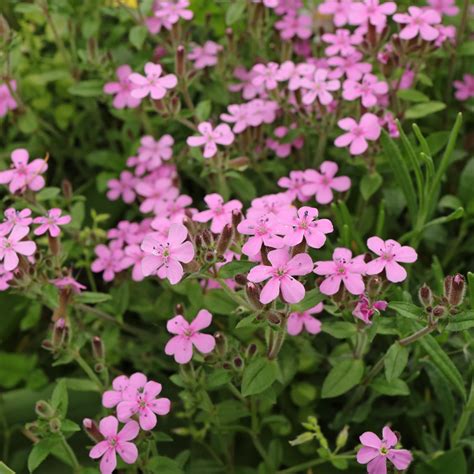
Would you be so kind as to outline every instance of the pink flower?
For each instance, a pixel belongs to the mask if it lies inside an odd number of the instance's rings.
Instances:
[[[107,233],[107,237],[112,240],[113,240],[115,247],[121,247],[125,244],[132,244],[137,243],[141,241],[143,237],[138,224],[127,221],[120,221],[116,228],[111,228]]]
[[[325,69],[317,69],[311,79],[306,78],[301,81],[301,85],[304,90],[302,97],[302,102],[306,105],[312,104],[317,99],[322,105],[327,105],[333,101],[333,95],[329,92],[340,89],[340,81],[336,79],[328,79],[329,71]]]
[[[343,83],[343,98],[350,101],[360,98],[363,106],[367,108],[377,105],[378,97],[388,93],[388,84],[384,81],[379,81],[375,75],[371,74],[365,74],[360,82],[355,81],[348,79]]]
[[[283,142],[283,141],[290,131],[296,128],[296,124],[293,124],[288,128],[284,126],[277,127],[274,131],[274,136],[282,141],[275,140],[271,138],[266,140],[266,146],[275,152],[276,155],[280,158],[286,158],[291,154],[292,148],[298,149],[302,148],[304,144],[304,140],[302,136],[298,136],[290,142]]]
[[[201,330],[208,327],[212,322],[212,314],[208,311],[202,308],[192,322],[188,323],[182,315],[178,315],[171,319],[167,323],[167,331],[175,335],[168,342],[165,347],[165,353],[168,355],[173,355],[176,362],[180,364],[186,364],[191,360],[193,352],[193,345],[200,353],[207,354],[212,352],[215,346],[215,339],[212,335],[200,333]]]
[[[204,199],[210,210],[199,212],[193,215],[192,220],[199,222],[207,222],[212,219],[211,228],[212,233],[220,233],[226,225],[231,223],[233,211],[240,211],[242,208],[242,203],[237,200],[232,200],[226,203],[224,203],[223,197],[216,193],[205,195]]]
[[[103,277],[104,281],[108,282],[114,279],[116,273],[122,271],[121,261],[123,253],[121,249],[113,247],[112,245],[107,246],[103,244],[95,246],[95,252],[98,258],[91,263],[91,270],[96,273],[103,272]]]
[[[388,15],[393,15],[397,8],[396,3],[392,2],[380,3],[379,0],[363,0],[363,2],[357,2],[352,5],[351,24],[362,25],[367,23],[367,22],[381,29],[385,27]]]
[[[387,130],[390,136],[396,138],[400,135],[394,115],[390,112],[386,112],[379,120],[379,122],[382,127],[386,127]]]
[[[324,15],[333,15],[333,21],[335,26],[339,27],[344,25],[350,22],[351,17],[352,9],[354,2],[353,0],[326,0],[321,4],[319,6],[319,12]]]
[[[39,236],[49,232],[51,237],[58,237],[60,233],[60,229],[59,226],[65,225],[71,223],[71,216],[67,215],[61,216],[62,210],[58,208],[51,208],[47,213],[46,217],[36,217],[33,221],[34,224],[41,224],[34,230],[34,234]]]
[[[456,5],[454,0],[427,0],[427,4],[428,3],[432,9],[436,11],[442,15],[451,16],[455,16],[459,13],[459,9]]]
[[[300,253],[292,258],[288,248],[282,248],[268,252],[268,256],[271,266],[263,265],[258,265],[250,270],[247,279],[251,282],[258,283],[269,280],[262,289],[260,296],[260,303],[266,304],[278,298],[280,291],[283,300],[288,303],[292,304],[297,303],[303,300],[305,295],[305,289],[302,283],[295,279],[294,276],[299,276],[306,275],[312,271],[313,267],[313,263],[310,256],[305,253]]]
[[[371,64],[366,62],[360,62],[363,57],[362,53],[358,51],[346,57],[334,56],[328,59],[328,65],[336,69],[331,71],[329,77],[332,78],[339,78],[345,75],[349,79],[356,81],[360,80],[364,74],[371,72],[372,68]]]
[[[64,276],[64,277],[51,280],[50,282],[59,289],[66,289],[76,294],[80,294],[80,293],[87,288],[86,286],[81,284],[77,281],[71,276]]]
[[[235,137],[230,128],[227,124],[222,124],[218,125],[213,129],[212,125],[208,122],[203,122],[198,125],[198,130],[201,135],[189,137],[187,139],[187,144],[191,147],[197,147],[204,146],[204,152],[203,154],[204,158],[212,158],[218,151],[217,146],[218,144],[227,146],[233,143]]]
[[[3,264],[0,264],[0,291],[4,291],[6,290],[10,287],[9,283],[14,277],[14,276],[13,272],[9,271],[6,270]]]
[[[157,398],[162,389],[162,385],[154,381],[148,381],[146,376],[141,373],[135,373],[130,377],[128,385],[122,392],[122,400],[117,405],[117,417],[122,422],[127,422],[133,415],[138,415],[139,423],[142,430],[151,430],[156,426],[157,422],[156,414],[163,416],[169,413],[171,404],[169,398]]]
[[[112,408],[118,405],[123,399],[123,393],[128,387],[130,383],[130,379],[124,375],[120,375],[113,380],[112,385],[112,390],[106,390],[102,395],[102,405],[106,408]],[[137,375],[136,374],[132,374],[131,378]]]
[[[29,228],[22,226],[14,226],[7,238],[6,236],[0,237],[0,261],[3,260],[4,269],[7,271],[13,271],[18,267],[19,259],[18,254],[26,256],[32,256],[36,250],[36,244],[32,241],[26,241],[22,240],[29,232]]]
[[[9,189],[12,194],[18,191],[22,193],[27,189],[34,191],[38,191],[45,186],[45,181],[41,174],[45,173],[48,168],[46,161],[38,158],[29,163],[28,164],[29,154],[27,150],[22,148],[14,150],[11,154],[12,164],[12,169],[0,172],[0,184],[9,184]]]
[[[152,171],[162,165],[163,161],[168,161],[172,156],[172,147],[174,143],[173,137],[168,134],[164,134],[159,140],[155,140],[153,137],[148,135],[141,138],[140,142],[140,146],[138,149],[138,159],[140,163],[143,163],[148,171]]]
[[[462,81],[454,81],[454,85],[456,89],[455,95],[456,99],[461,101],[465,101],[469,99],[474,96],[474,75],[470,74],[464,74]]]
[[[165,205],[165,199],[178,196],[179,190],[172,185],[172,181],[168,178],[161,178],[148,182],[142,181],[137,184],[135,188],[138,194],[145,198],[139,208],[142,213],[154,212],[155,214],[159,214],[163,209]]]
[[[132,97],[141,99],[149,95],[155,100],[161,100],[166,94],[167,90],[176,87],[177,83],[176,75],[170,74],[162,76],[163,71],[161,65],[147,62],[144,69],[146,76],[136,73],[132,73],[129,77],[130,80],[135,87],[131,92]]]
[[[146,255],[142,262],[142,271],[145,277],[156,273],[161,278],[167,278],[171,284],[175,284],[179,282],[183,275],[184,271],[181,263],[189,263],[194,257],[194,248],[192,243],[186,240],[188,232],[185,226],[181,224],[172,224],[169,230],[167,239],[156,240],[160,237],[157,233],[148,234],[141,244],[141,248]]]
[[[441,16],[436,10],[424,9],[414,6],[410,6],[408,9],[408,14],[395,14],[393,18],[395,22],[407,25],[401,31],[399,36],[403,39],[408,40],[412,39],[419,35],[426,41],[433,41],[438,37],[439,33],[437,29],[431,25],[441,24]]]
[[[367,150],[368,146],[367,140],[374,141],[380,137],[381,129],[377,116],[371,113],[365,113],[358,124],[353,118],[344,118],[338,121],[338,126],[347,132],[335,139],[335,143],[336,147],[346,147],[350,145],[350,153],[353,155],[359,155],[363,153]]]
[[[187,207],[192,204],[192,199],[190,196],[181,194],[183,195],[174,196],[172,195],[164,199],[163,203],[164,205],[163,209],[159,213],[174,223],[182,223],[184,218],[186,214]]]
[[[280,31],[280,35],[283,40],[289,40],[295,37],[302,39],[308,39],[312,34],[312,21],[311,17],[303,14],[298,15],[296,14],[287,14],[275,23],[275,28]]]
[[[284,239],[284,244],[292,247],[299,244],[305,239],[307,244],[309,247],[318,249],[322,247],[326,241],[326,234],[333,232],[333,226],[330,220],[326,219],[317,219],[318,215],[318,210],[312,207],[302,206],[298,211],[291,225],[287,225]]]
[[[0,84],[0,117],[4,117],[8,112],[9,110],[13,110],[17,108],[17,104],[14,98],[11,94],[9,87],[5,84]],[[16,90],[16,81],[9,81],[10,88],[14,91]]]
[[[332,56],[340,54],[342,56],[349,56],[353,54],[356,50],[353,46],[360,44],[363,39],[360,35],[352,34],[349,30],[345,29],[337,29],[334,34],[328,33],[322,35],[322,40],[327,43],[332,44],[324,50],[327,56]]]
[[[305,196],[315,196],[316,201],[320,204],[329,204],[333,199],[333,190],[340,192],[345,192],[350,188],[351,184],[350,178],[346,176],[335,177],[338,170],[338,165],[334,162],[326,161],[321,164],[319,172],[315,170],[306,170],[304,173],[305,184],[302,186],[301,191]]]
[[[373,474],[387,474],[387,459],[391,461],[397,470],[406,470],[411,463],[413,458],[409,450],[402,449],[393,449],[398,443],[398,439],[394,432],[386,425],[383,429],[383,437],[382,441],[374,432],[366,432],[361,435],[359,439],[363,446],[359,450],[357,454],[357,462],[361,464],[367,464],[368,473]]]
[[[138,457],[138,451],[136,445],[130,442],[138,436],[139,430],[139,424],[135,421],[129,421],[117,434],[118,426],[118,420],[113,416],[109,416],[102,419],[99,424],[99,430],[105,439],[96,444],[89,452],[89,456],[93,459],[103,458],[100,463],[100,468],[101,474],[110,474],[115,470],[117,463],[116,455],[118,454],[126,464],[134,464]]]
[[[252,126],[257,126],[261,124],[261,121],[259,117],[255,112],[254,107],[252,102],[245,104],[232,104],[227,107],[228,113],[223,113],[219,116],[224,122],[233,123],[232,131],[237,134],[243,132],[247,127]]]
[[[138,182],[138,180],[133,174],[128,171],[122,171],[120,175],[119,179],[112,179],[107,182],[107,185],[109,189],[107,193],[107,197],[112,201],[116,200],[120,197],[122,197],[123,201],[128,204],[132,203],[136,199],[135,187]]]
[[[215,66],[218,61],[218,53],[222,51],[223,47],[219,44],[213,41],[206,41],[203,46],[196,45],[188,55],[188,59],[194,62],[194,68],[200,70],[206,67]]]
[[[263,83],[258,86],[258,87],[254,85],[252,81],[256,74],[253,70],[248,71],[243,67],[237,67],[234,71],[234,76],[242,82],[235,84],[231,84],[228,89],[233,92],[242,92],[242,96],[245,100],[249,100],[254,98],[258,96],[265,96],[265,88]]]
[[[372,275],[380,274],[385,269],[387,279],[392,282],[397,283],[405,280],[407,276],[406,270],[396,262],[407,263],[414,263],[417,259],[417,253],[412,247],[406,246],[402,246],[394,240],[390,239],[385,241],[375,235],[367,240],[367,245],[370,250],[379,256],[367,264],[367,274]]]
[[[142,271],[142,261],[145,256],[141,250],[139,245],[133,244],[134,245],[129,245],[124,248],[124,253],[121,261],[121,265],[122,269],[133,267],[132,272],[132,281],[142,281],[145,277]]]
[[[455,26],[451,25],[444,26],[446,25],[438,24],[440,25],[436,25],[439,35],[433,44],[437,47],[441,47],[446,41],[453,45],[455,44],[457,31]]]
[[[245,218],[237,227],[237,231],[242,234],[251,236],[243,246],[241,251],[248,256],[253,256],[259,253],[263,244],[268,247],[279,248],[284,245],[282,238],[275,234],[283,234],[284,230],[282,225],[278,223],[276,217],[269,215],[263,215],[263,216]]]
[[[7,234],[16,226],[29,227],[33,221],[31,217],[31,210],[27,208],[19,211],[13,208],[7,208],[4,213],[5,218],[3,223],[0,226],[0,236],[3,236]]]
[[[301,333],[304,329],[310,334],[318,334],[321,330],[321,322],[316,318],[311,315],[321,313],[324,307],[323,303],[318,303],[317,305],[305,311],[301,312],[294,312],[290,313],[287,323],[287,331],[289,335],[295,336]]]
[[[257,64],[253,66],[252,71],[254,75],[252,79],[252,83],[257,87],[263,86],[267,90],[272,90],[276,89],[278,84],[277,80],[277,76],[279,68],[278,64],[274,62],[270,62],[266,64]]]
[[[357,318],[361,320],[368,325],[372,324],[371,318],[376,311],[384,311],[387,307],[387,302],[382,300],[376,301],[373,303],[369,302],[371,301],[363,294],[359,296],[359,300],[352,314]]]
[[[338,292],[342,281],[346,288],[351,294],[358,295],[364,292],[365,287],[362,275],[366,272],[366,267],[363,254],[352,259],[352,252],[345,248],[336,248],[333,253],[333,260],[329,261],[320,261],[316,262],[315,273],[326,277],[319,287],[321,293],[331,296]]]
[[[132,96],[131,92],[135,87],[132,83],[129,78],[132,73],[132,70],[129,65],[123,65],[117,68],[116,73],[119,82],[110,82],[105,84],[104,89],[104,93],[115,96],[113,100],[113,106],[118,109],[129,108],[137,108],[142,99]]]
[[[305,171],[291,171],[288,177],[283,177],[278,180],[278,186],[282,187],[287,189],[286,193],[292,200],[297,199],[302,202],[309,200],[308,195],[304,194],[302,191],[303,186],[306,184],[305,175]]]
[[[159,6],[154,12],[155,16],[163,21],[167,29],[171,29],[172,25],[178,22],[180,18],[188,21],[193,18],[193,12],[190,10],[188,8],[190,4],[188,0],[175,0],[171,1],[160,1]]]

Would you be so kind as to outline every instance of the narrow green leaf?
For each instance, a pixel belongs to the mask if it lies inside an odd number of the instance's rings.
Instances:
[[[34,472],[40,465],[49,455],[51,453],[58,443],[58,438],[47,438],[40,441],[34,445],[28,457],[28,469],[30,473]]]
[[[446,330],[453,332],[463,331],[474,327],[474,310],[469,310],[450,317],[450,321],[446,327]]]
[[[420,103],[411,107],[406,110],[405,117],[408,119],[418,119],[427,116],[445,109],[446,108],[446,104],[442,102],[436,101],[432,101],[430,102]]]
[[[468,279],[468,293],[470,305],[473,310],[474,308],[474,273],[470,272],[469,271],[467,275]]]
[[[275,361],[271,361],[263,358],[253,359],[244,370],[241,389],[243,397],[259,394],[271,386],[277,378],[278,374],[278,367]]]
[[[242,16],[246,8],[246,4],[245,0],[238,0],[230,4],[227,9],[225,19],[227,25],[231,25],[238,21]]]
[[[389,302],[389,308],[393,309],[396,312],[401,316],[412,319],[416,320],[420,320],[424,315],[424,310],[421,308],[411,303],[403,302],[395,302]]]
[[[16,473],[7,466],[7,465],[0,461],[0,474],[14,474]]]
[[[355,386],[361,381],[364,371],[364,365],[362,360],[358,359],[351,359],[349,360],[344,360],[333,367],[323,382],[322,393],[322,398],[331,398],[339,396],[345,393]]]
[[[422,93],[422,92],[412,89],[402,89],[397,91],[397,96],[401,99],[410,102],[427,102],[429,101],[429,97]]]
[[[362,179],[360,185],[360,190],[363,197],[365,201],[368,201],[373,194],[375,194],[382,184],[383,180],[380,174],[376,172],[370,174],[366,174]]]
[[[321,327],[322,331],[329,334],[333,337],[339,339],[344,339],[349,338],[353,336],[357,333],[357,328],[355,324],[349,322],[343,321],[330,321],[328,322],[324,322]]]
[[[111,300],[111,295],[105,293],[93,292],[85,291],[75,296],[75,301],[79,303],[90,304],[95,304],[100,303]]]
[[[138,50],[142,49],[143,45],[148,33],[146,26],[142,25],[136,25],[131,28],[129,32],[129,40],[132,45]]]
[[[406,396],[410,394],[409,386],[403,380],[396,378],[389,382],[382,376],[374,380],[370,385],[375,391],[381,394],[389,396]]]
[[[407,364],[408,360],[409,349],[407,347],[401,346],[398,342],[394,342],[390,347],[386,354],[384,361],[385,371],[385,375],[388,382],[391,382],[396,379],[400,377]]]

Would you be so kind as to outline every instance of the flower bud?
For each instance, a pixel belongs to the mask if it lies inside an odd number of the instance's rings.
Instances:
[[[343,448],[346,444],[348,439],[349,426],[345,425],[342,430],[341,430],[337,436],[336,441],[336,448],[339,449]]]
[[[184,313],[184,307],[181,303],[177,303],[175,307],[175,315],[183,315]]]
[[[240,223],[242,220],[242,213],[238,210],[233,210],[232,213],[232,224],[235,230],[237,231],[237,227]]]
[[[50,250],[52,255],[55,256],[59,255],[60,251],[60,248],[59,237],[55,237],[51,236],[48,232],[48,241]]]
[[[218,239],[217,246],[217,253],[218,255],[222,255],[226,252],[230,245],[232,240],[233,234],[233,229],[232,225],[228,224],[226,225],[225,225]]]
[[[103,363],[102,363],[99,362],[94,365],[94,371],[97,373],[102,373],[105,369],[105,367]]]
[[[423,285],[419,290],[418,296],[421,303],[425,308],[433,305],[433,294],[431,288],[425,284],[423,284]]]
[[[262,263],[263,265],[272,266],[272,265],[268,258],[268,248],[264,245],[262,245],[261,250],[261,257]]]
[[[279,315],[277,313],[273,312],[269,312],[267,316],[267,320],[272,324],[276,325],[280,325],[281,323],[281,319]]]
[[[452,279],[451,287],[451,291],[448,297],[449,303],[454,306],[458,306],[463,303],[466,288],[464,276],[460,274],[456,274]]]
[[[46,350],[51,351],[55,350],[50,340],[43,340],[41,344],[41,347]]]
[[[443,316],[445,312],[445,307],[440,305],[436,305],[438,306],[434,307],[431,314],[436,318],[439,318]]]
[[[41,400],[35,403],[35,411],[37,415],[41,418],[48,419],[55,415],[53,414],[55,413],[53,409],[49,404],[49,403],[43,400]]]
[[[175,65],[175,72],[176,76],[180,79],[184,77],[185,73],[185,49],[183,45],[179,45],[176,50]]]
[[[215,253],[211,251],[207,251],[205,254],[204,258],[207,263],[211,263],[215,261],[215,257],[216,257]]]
[[[449,298],[449,296],[451,292],[452,284],[453,277],[449,275],[445,277],[444,282],[444,295],[447,301]]]
[[[95,335],[92,339],[92,351],[94,358],[100,361],[103,361],[105,357],[105,348],[103,342],[101,338]]]
[[[225,335],[221,332],[215,332],[214,336],[216,343],[216,348],[217,352],[221,355],[225,355],[227,351],[227,339]]]
[[[250,283],[247,283],[245,288],[246,292],[246,295],[249,302],[254,308],[258,310],[263,308],[263,304],[261,303],[259,299],[260,295],[260,290],[258,286],[253,283],[249,282]]]
[[[73,196],[73,189],[72,185],[70,181],[66,179],[63,179],[61,183],[62,191],[64,196],[66,200],[71,200]]]
[[[226,362],[224,363],[223,363],[222,367],[227,370],[233,369],[232,368],[232,367],[230,363]]]
[[[234,367],[238,370],[240,370],[243,366],[243,361],[241,357],[238,356],[233,359],[233,361]]]
[[[54,418],[49,421],[49,428],[52,433],[58,433],[61,429],[61,422],[59,418]]]
[[[242,156],[228,161],[228,167],[232,169],[236,169],[240,171],[244,171],[248,166],[249,165],[249,161],[248,157]]]
[[[235,275],[234,279],[236,283],[243,286],[247,284],[247,278],[245,274],[239,274]]]
[[[88,436],[95,442],[99,442],[103,440],[103,437],[99,430],[99,429],[95,421],[88,418],[83,419],[83,427]]]
[[[377,275],[373,275],[375,276],[370,277],[367,283],[367,291],[370,297],[374,297],[378,295],[380,293],[383,283],[383,281],[381,277]]]
[[[249,358],[254,356],[257,351],[257,345],[253,343],[252,343],[250,344],[249,344],[246,350],[246,357]]]
[[[212,233],[207,229],[205,229],[201,234],[203,242],[207,247],[211,247],[213,244],[214,243],[214,239]]]
[[[54,349],[58,349],[62,347],[67,340],[68,332],[68,328],[64,319],[60,318],[55,322],[53,329],[51,342]]]

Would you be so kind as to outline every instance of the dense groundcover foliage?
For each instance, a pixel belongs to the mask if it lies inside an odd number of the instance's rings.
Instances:
[[[150,473],[177,474],[364,473],[467,474],[474,470],[474,391],[472,366],[474,315],[474,178],[472,9],[468,0],[152,0],[5,0],[0,7],[0,194],[4,218],[0,228],[0,473]]]

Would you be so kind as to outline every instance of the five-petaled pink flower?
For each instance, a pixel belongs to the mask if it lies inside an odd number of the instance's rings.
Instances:
[[[306,275],[312,271],[313,267],[313,263],[310,256],[305,253],[300,253],[292,257],[288,248],[282,248],[268,252],[268,259],[271,265],[258,265],[250,270],[247,279],[251,282],[258,283],[269,280],[263,288],[260,294],[260,303],[266,304],[278,298],[280,291],[283,300],[288,303],[293,304],[302,301],[305,295],[305,289],[302,283],[293,277]]]
[[[465,101],[473,97],[474,97],[474,75],[470,74],[464,74],[463,80],[454,81],[454,85],[456,89],[455,95],[456,99],[461,101]]]
[[[205,195],[204,200],[210,209],[196,213],[192,216],[192,220],[199,222],[207,222],[212,219],[211,228],[212,233],[220,233],[226,225],[231,223],[233,211],[240,211],[242,208],[242,203],[237,200],[232,200],[226,203],[225,204],[222,196],[216,193]]]
[[[304,206],[298,210],[291,224],[288,224],[285,231],[284,244],[292,247],[299,244],[305,239],[307,246],[318,249],[322,247],[326,241],[326,234],[333,232],[333,225],[329,219],[318,219],[318,210],[312,207]]]
[[[398,439],[394,432],[386,425],[383,429],[383,437],[382,441],[374,432],[366,432],[361,435],[359,439],[363,446],[359,450],[357,454],[357,461],[361,464],[367,464],[368,473],[373,474],[387,474],[387,459],[391,461],[397,470],[406,470],[412,462],[413,457],[409,450],[403,449],[393,449],[398,443]]]
[[[177,86],[177,77],[173,74],[169,74],[162,76],[163,71],[161,65],[149,62],[144,66],[145,76],[137,73],[133,73],[129,76],[129,80],[135,85],[131,92],[132,97],[141,99],[149,95],[155,100],[159,100],[163,98],[168,90]]]
[[[390,239],[385,241],[375,235],[367,240],[367,247],[379,257],[367,263],[367,274],[372,275],[378,274],[385,270],[387,279],[392,282],[397,283],[405,280],[407,276],[407,271],[397,262],[406,263],[414,263],[417,259],[417,253],[412,247],[406,246],[401,246],[397,241]]]
[[[130,377],[128,385],[122,393],[122,399],[117,405],[117,416],[120,422],[126,422],[135,415],[138,415],[139,423],[142,430],[151,430],[157,425],[157,415],[163,416],[169,413],[171,404],[169,398],[157,398],[162,389],[162,385],[154,381],[148,381],[146,376],[141,373],[135,373]]]
[[[34,191],[38,191],[45,186],[45,181],[41,174],[45,173],[48,167],[47,162],[43,159],[36,159],[29,163],[28,164],[29,154],[27,150],[22,148],[14,150],[11,154],[12,164],[11,169],[0,172],[0,184],[9,184],[9,189],[11,193],[19,192],[23,192],[27,189]]]
[[[321,4],[319,6],[319,12],[324,15],[333,15],[333,21],[335,26],[339,27],[344,25],[350,22],[352,10],[354,4],[354,0],[326,0]]]
[[[350,101],[360,98],[363,106],[367,108],[377,105],[378,97],[388,93],[389,88],[387,82],[381,81],[374,75],[369,73],[364,75],[360,82],[349,79],[343,82],[343,98]]]
[[[387,16],[395,13],[397,8],[396,3],[391,1],[384,3],[380,3],[379,0],[364,0],[361,2],[355,2],[352,6],[351,23],[361,25],[367,23],[367,22],[381,29],[385,27],[387,20]]]
[[[293,38],[308,39],[312,33],[312,20],[310,16],[302,14],[290,14],[290,13],[283,16],[280,20],[275,23],[275,28],[280,31],[280,35],[283,40],[289,40]]]
[[[329,204],[333,199],[333,190],[340,192],[345,192],[350,188],[351,184],[350,178],[346,176],[335,176],[338,170],[338,166],[335,162],[329,161],[324,161],[321,165],[319,171],[311,169],[304,171],[304,178],[305,182],[301,189],[302,193],[308,196],[315,196],[316,201],[321,204]]]
[[[180,364],[186,364],[191,360],[193,353],[193,345],[200,353],[207,354],[212,352],[215,346],[215,339],[212,335],[201,333],[201,330],[208,327],[212,322],[212,314],[208,311],[202,308],[194,319],[190,324],[182,315],[178,315],[167,321],[167,331],[175,335],[168,342],[165,347],[165,353],[168,355],[173,355],[176,362]]]
[[[103,244],[98,244],[95,248],[97,259],[92,262],[91,269],[94,273],[103,272],[103,280],[107,282],[114,280],[115,274],[123,270],[122,269],[121,261],[123,254],[122,250],[111,245],[107,246]]]
[[[364,282],[362,276],[366,272],[366,267],[363,254],[352,259],[352,252],[345,248],[336,248],[333,253],[333,260],[327,261],[320,261],[316,262],[315,268],[314,272],[318,275],[326,276],[324,280],[319,287],[321,293],[331,296],[335,294],[340,290],[341,281],[351,294],[358,295],[363,293],[365,288]]]
[[[316,318],[311,315],[316,314],[323,312],[324,304],[321,302],[315,306],[302,312],[294,312],[290,313],[287,323],[287,330],[288,334],[295,336],[301,333],[304,329],[310,334],[318,334],[321,330],[321,322]]]
[[[0,237],[0,261],[3,261],[5,271],[12,271],[16,269],[19,263],[19,258],[17,254],[28,256],[32,256],[36,250],[36,244],[32,241],[21,240],[29,234],[29,228],[22,226],[15,226],[9,235],[7,236]]]
[[[99,430],[105,439],[99,442],[90,450],[89,455],[92,459],[97,459],[102,457],[100,464],[100,468],[101,474],[110,474],[115,470],[117,463],[116,455],[118,454],[126,464],[131,464],[135,463],[138,457],[138,451],[136,445],[130,442],[138,436],[139,430],[139,424],[135,421],[129,421],[118,433],[118,420],[113,416],[109,416],[102,419],[99,424]]]
[[[7,208],[4,213],[5,219],[0,225],[0,236],[6,235],[16,226],[29,227],[33,221],[31,217],[31,210],[27,208],[19,211],[13,208]]]
[[[336,79],[328,79],[329,71],[325,69],[317,69],[312,78],[305,78],[301,80],[301,85],[303,89],[302,102],[307,105],[312,104],[317,99],[322,105],[327,105],[333,101],[333,96],[330,92],[338,90],[340,87],[340,81]]]
[[[284,233],[284,226],[278,222],[278,219],[268,213],[254,218],[250,217],[239,223],[237,227],[237,231],[242,234],[251,236],[242,248],[242,252],[248,256],[255,256],[260,252],[262,245],[274,248],[281,248],[284,244],[282,238],[277,235]]]
[[[350,153],[353,155],[359,155],[365,152],[368,147],[367,140],[374,141],[379,138],[381,132],[381,128],[378,117],[371,113],[365,113],[358,124],[354,118],[344,118],[338,121],[338,126],[347,132],[336,138],[335,142],[334,142],[337,147],[345,147],[350,145]]]
[[[120,197],[122,197],[123,201],[128,204],[132,203],[136,197],[135,187],[139,180],[129,171],[125,170],[120,173],[119,179],[112,179],[107,182],[107,185],[109,189],[107,193],[107,198],[112,201],[116,200]]]
[[[103,90],[107,95],[115,95],[113,102],[113,106],[118,109],[129,108],[137,108],[141,101],[141,99],[133,96],[131,92],[135,87],[129,78],[132,73],[132,68],[128,65],[122,65],[116,69],[116,75],[118,79],[118,82],[112,82],[106,83]]]
[[[112,383],[112,389],[105,391],[102,395],[102,405],[106,408],[112,408],[118,405],[123,399],[123,395],[124,391],[129,387],[130,381],[129,377],[123,375],[115,377]],[[135,374],[131,376],[132,378]]]
[[[159,140],[155,140],[152,136],[148,135],[141,138],[140,142],[140,146],[138,149],[138,161],[144,164],[148,171],[152,171],[160,166],[164,161],[168,161],[172,156],[172,147],[174,143],[173,137],[168,134],[164,134]]]
[[[203,46],[196,45],[188,55],[188,59],[194,62],[194,68],[199,70],[208,67],[217,65],[218,59],[218,54],[224,49],[221,45],[213,41],[206,41]]]
[[[158,2],[159,7],[154,12],[155,17],[162,20],[166,28],[170,30],[173,24],[177,23],[179,20],[181,18],[188,21],[193,18],[193,12],[188,9],[190,2],[187,0],[173,0],[171,1],[162,1]]]
[[[322,40],[326,43],[330,44],[330,46],[326,47],[325,52],[327,56],[341,55],[342,56],[349,56],[355,53],[356,50],[354,46],[360,44],[363,40],[362,36],[356,34],[352,34],[349,30],[345,29],[337,29],[334,34],[332,33],[326,33],[322,35]]]
[[[277,88],[278,82],[278,75],[279,67],[278,63],[270,62],[266,64],[259,63],[253,66],[252,70],[253,76],[251,82],[257,87],[263,87],[267,90],[272,90]]]
[[[433,25],[441,24],[441,16],[437,11],[429,9],[424,9],[414,6],[410,6],[408,9],[408,13],[403,13],[395,14],[393,18],[396,22],[407,25],[400,31],[400,38],[407,40],[412,39],[419,35],[426,41],[434,41],[439,35],[439,31]]]
[[[46,216],[36,217],[33,221],[34,224],[39,224],[39,226],[34,230],[34,234],[39,236],[49,232],[51,237],[58,237],[60,233],[60,226],[68,224],[71,222],[71,216],[67,215],[61,216],[62,210],[59,208],[53,208],[48,211]]]
[[[198,125],[198,130],[201,135],[199,136],[192,136],[187,138],[187,144],[191,147],[199,147],[204,146],[204,152],[203,154],[204,158],[211,158],[218,152],[217,145],[230,145],[234,140],[234,135],[227,124],[219,124],[214,129],[209,122],[203,122]]]
[[[179,223],[171,224],[166,240],[158,233],[147,234],[144,239],[140,247],[146,255],[142,261],[142,271],[144,276],[148,276],[156,273],[161,278],[167,278],[171,284],[175,284],[179,282],[183,275],[184,271],[181,263],[189,263],[194,257],[194,249],[193,244],[189,241],[185,242],[188,232],[185,226]]]

